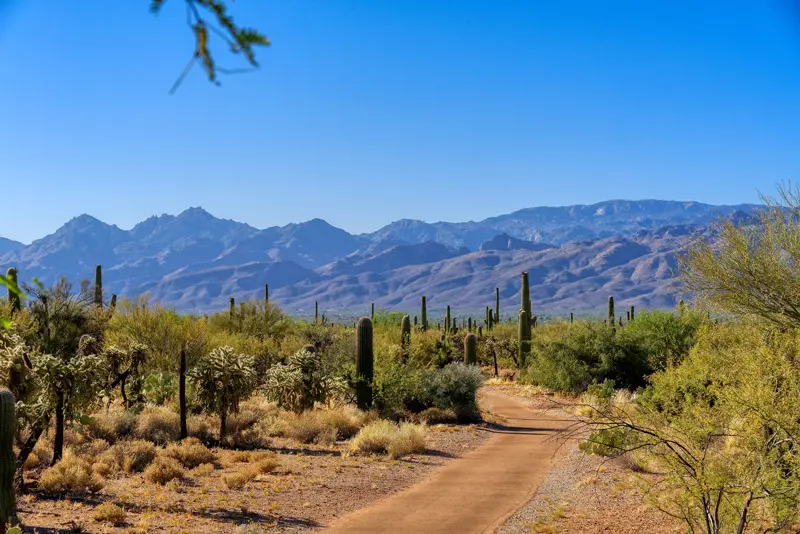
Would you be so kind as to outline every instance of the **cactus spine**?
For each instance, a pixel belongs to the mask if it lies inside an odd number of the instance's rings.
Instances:
[[[7,280],[13,287],[7,287],[7,294],[8,300],[12,313],[21,310],[21,304],[19,295],[14,290],[18,290],[18,280],[16,268],[12,267],[8,269],[6,274]]]
[[[521,309],[526,312],[526,316],[529,321],[532,319],[532,315],[530,293],[529,278],[527,272],[522,272],[521,299]]]
[[[608,324],[613,328],[615,325],[615,319],[614,300],[613,296],[609,296],[608,301]]]
[[[13,449],[13,444],[16,424],[15,403],[14,395],[7,389],[0,389],[0,524],[5,532],[6,523],[17,524],[15,495],[14,491],[14,482],[16,458]]]
[[[521,369],[525,367],[530,350],[531,336],[531,329],[530,322],[526,310],[520,310],[518,316],[518,364]]]
[[[373,332],[372,321],[368,318],[361,318],[358,322],[357,326],[356,345],[356,375],[357,379],[356,390],[357,405],[362,410],[369,410],[372,405],[373,358]]]
[[[411,323],[410,319],[408,315],[404,315],[401,322],[401,345],[404,359],[407,359],[410,344],[411,336]]]
[[[476,337],[473,333],[468,333],[465,337],[464,345],[465,349],[464,362],[468,365],[477,365],[477,342]]]
[[[101,265],[97,265],[95,272],[94,299],[94,304],[100,308],[102,308],[103,300],[102,275],[102,269]]]
[[[427,316],[426,301],[426,297],[423,295],[421,298],[421,312],[420,316],[421,322],[422,331],[426,331],[428,327]]]
[[[495,302],[494,321],[497,323],[501,322],[500,321],[500,296],[499,287],[496,287],[495,294]]]

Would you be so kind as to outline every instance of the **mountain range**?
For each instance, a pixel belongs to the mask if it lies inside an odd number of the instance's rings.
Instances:
[[[207,312],[226,308],[229,299],[263,298],[265,282],[270,286],[270,299],[289,312],[300,315],[313,313],[315,300],[328,313],[365,313],[373,301],[378,307],[413,311],[418,309],[420,297],[426,294],[432,314],[448,305],[471,314],[494,302],[494,287],[501,288],[501,311],[518,308],[521,271],[529,271],[533,306],[543,313],[600,312],[611,293],[622,306],[673,307],[679,287],[674,277],[677,256],[694,234],[706,232],[718,217],[748,217],[758,206],[749,204],[722,206],[695,202],[613,200],[590,205],[529,208],[475,222],[426,222],[406,219],[394,222],[372,233],[353,235],[320,219],[262,229],[216,217],[201,208],[190,208],[177,215],[153,216],[126,231],[85,214],[68,221],[54,233],[26,245],[0,237],[0,267],[16,266],[23,281],[36,277],[48,284],[63,275],[75,282],[92,277],[95,264],[103,265],[105,293],[131,297],[148,292],[150,299],[186,312]]]

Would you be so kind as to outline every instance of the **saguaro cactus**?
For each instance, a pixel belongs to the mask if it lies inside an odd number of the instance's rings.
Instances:
[[[265,284],[265,303],[268,307],[269,303],[269,288],[268,284]]]
[[[186,354],[185,347],[180,350],[179,386],[179,401],[180,423],[180,434],[182,440],[188,437],[187,414],[186,387],[186,377],[187,367]]]
[[[607,314],[608,320],[608,324],[613,327],[615,323],[615,311],[614,300],[613,296],[609,296],[608,301],[608,310]]]
[[[110,299],[109,312],[112,316],[114,312],[116,307],[117,301],[117,296],[116,294],[112,294],[111,301]]]
[[[451,327],[451,312],[450,307],[448,304],[446,307],[445,322],[444,320],[445,326],[445,334],[446,336],[449,332]]]
[[[532,316],[529,281],[528,272],[521,272],[522,279],[521,292],[521,309],[525,311],[528,320],[531,321]]]
[[[570,312],[570,323],[572,324],[574,321],[574,313],[572,312]]]
[[[97,265],[95,272],[94,297],[94,304],[102,309],[103,299],[102,276],[102,269],[101,265]]]
[[[374,355],[373,348],[373,329],[371,320],[365,317],[360,319],[357,324],[356,347],[355,353],[356,359],[356,375],[357,379],[356,390],[357,406],[363,410],[369,410],[372,405],[373,360]]]
[[[317,324],[319,319],[318,314],[319,310],[318,309],[318,303],[319,302],[315,301],[315,302],[314,323]]]
[[[495,322],[494,318],[493,311],[490,307],[488,310],[488,321],[489,329],[491,330],[494,326]]]
[[[465,349],[464,360],[465,364],[469,365],[473,365],[477,364],[477,340],[475,334],[469,333],[465,336],[464,345]]]
[[[20,298],[18,294],[13,291],[11,287],[7,287],[7,296],[11,311],[13,313],[20,310],[21,308]],[[6,275],[8,282],[18,289],[18,280],[16,268],[11,267],[7,271]]]
[[[630,321],[634,321],[635,319],[635,309],[633,305],[632,305],[630,309]]]
[[[229,301],[229,309],[230,319],[232,320],[234,319],[236,314],[235,307],[235,298],[230,296]]]
[[[403,353],[403,357],[406,358],[408,357],[408,352],[410,344],[411,336],[411,323],[409,315],[404,315],[401,322],[401,345]]]
[[[467,328],[468,332],[472,332],[472,318],[470,317],[468,317],[467,324]]]
[[[6,388],[0,390],[0,524],[5,532],[5,524],[17,524],[16,511],[16,506],[14,490],[14,480],[16,459],[13,449],[13,444],[16,420],[14,395]]]
[[[500,296],[499,287],[496,287],[495,294],[495,303],[494,320],[496,323],[500,323]]]
[[[526,310],[520,310],[518,314],[518,364],[521,370],[525,366],[530,352],[531,334],[531,329],[530,322]]]
[[[421,311],[420,315],[421,325],[423,331],[427,330],[428,326],[427,317],[426,301],[426,297],[423,295],[421,298]]]

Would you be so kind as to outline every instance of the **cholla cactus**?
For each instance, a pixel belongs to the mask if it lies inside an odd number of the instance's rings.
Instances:
[[[253,391],[255,384],[254,357],[237,353],[233,347],[223,346],[213,350],[205,357],[201,359],[189,374],[198,388],[198,397],[203,408],[220,416],[220,441],[226,436],[226,425],[228,412],[237,412],[240,402],[247,399]]]
[[[298,413],[312,408],[316,402],[324,402],[332,396],[343,393],[347,385],[340,379],[334,377],[325,367],[313,346],[307,346],[290,356],[285,364],[274,365],[267,373],[264,391],[267,397],[283,408]]]

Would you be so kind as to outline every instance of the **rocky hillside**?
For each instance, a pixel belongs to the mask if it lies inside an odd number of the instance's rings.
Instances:
[[[22,281],[35,276],[49,284],[62,275],[76,282],[91,276],[95,264],[103,264],[106,292],[128,297],[149,292],[150,298],[183,311],[210,311],[226,307],[229,296],[239,299],[262,296],[264,283],[270,284],[272,298],[290,312],[307,313],[317,300],[328,311],[364,313],[370,303],[395,309],[416,310],[421,295],[426,294],[433,311],[448,304],[474,313],[493,300],[494,287],[500,288],[504,308],[517,309],[520,271],[530,271],[532,297],[544,313],[600,311],[608,295],[613,293],[623,306],[672,307],[677,287],[673,277],[676,255],[693,233],[703,231],[719,216],[746,217],[756,206],[715,206],[691,202],[649,201],[611,201],[593,205],[552,208],[531,208],[477,222],[455,223],[429,223],[406,220],[395,222],[371,234],[353,235],[320,219],[261,230],[235,221],[219,219],[200,208],[191,208],[178,215],[153,216],[127,231],[85,215],[77,216],[55,232],[28,245],[0,240],[0,265],[18,267]]]

